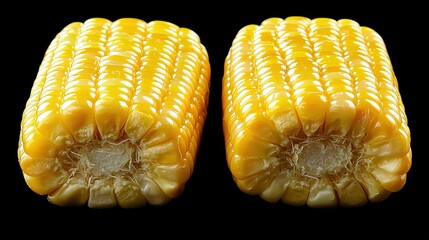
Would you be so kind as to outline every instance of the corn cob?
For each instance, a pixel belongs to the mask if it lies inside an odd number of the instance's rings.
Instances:
[[[329,18],[310,19],[296,16],[284,19],[276,18],[265,19],[260,26],[250,25],[243,27],[236,36],[225,61],[222,98],[223,102],[223,122],[228,166],[237,185],[245,193],[260,196],[268,202],[282,201],[290,205],[307,205],[311,207],[361,206],[369,202],[379,202],[385,200],[391,193],[403,189],[411,163],[410,133],[404,107],[398,88],[398,84],[383,40],[375,31],[349,19],[334,20]]]
[[[23,114],[18,151],[19,162],[26,182],[33,191],[42,195],[48,195],[49,202],[61,206],[78,206],[86,204],[91,208],[106,208],[118,206],[124,208],[142,207],[146,204],[161,205],[180,195],[192,173],[204,122],[206,117],[209,91],[210,69],[207,53],[196,32],[164,21],[154,21],[147,23],[140,19],[124,18],[113,22],[102,18],[92,18],[83,23],[77,22],[70,24],[57,34],[45,53]]]

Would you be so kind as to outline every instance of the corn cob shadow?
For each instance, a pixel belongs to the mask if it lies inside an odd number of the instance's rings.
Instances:
[[[61,206],[87,205],[92,208],[105,208],[117,206],[125,208],[141,207],[148,203],[154,205],[162,205],[181,194],[187,180],[191,176],[206,116],[209,92],[210,68],[207,52],[196,33],[189,29],[179,27],[166,21],[154,21],[147,23],[140,19],[123,18],[113,22],[100,18],[93,18],[81,23],[77,22],[69,24],[54,39],[46,51],[23,114],[18,152],[19,161],[26,182],[33,191],[42,195],[47,194],[49,202]]]
[[[383,40],[374,30],[347,19],[336,20],[324,18],[289,17],[285,19],[275,18],[266,19],[261,25],[249,25],[242,28],[235,37],[225,61],[222,98],[224,131],[228,165],[235,181],[240,189],[246,193],[260,196],[271,203],[280,201],[292,205],[307,205],[311,207],[361,206],[367,203],[383,201],[393,192],[401,190],[405,183],[407,173],[411,166],[410,133],[396,78]]]

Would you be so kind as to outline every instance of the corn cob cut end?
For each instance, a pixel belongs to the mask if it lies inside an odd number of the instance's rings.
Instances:
[[[48,48],[40,67],[23,115],[18,151],[19,162],[28,186],[36,193],[47,196],[51,203],[61,206],[80,206],[86,204],[91,208],[108,208],[118,206],[124,208],[142,207],[147,204],[162,205],[181,194],[187,181],[191,176],[206,115],[209,91],[210,67],[206,50],[195,32],[164,21],[154,21],[147,23],[139,19],[123,18],[113,22],[102,18],[93,18],[81,23],[71,23],[57,35]]]
[[[336,20],[325,18],[289,17],[285,19],[271,18],[264,21],[260,26],[250,25],[241,29],[234,40],[225,62],[225,72],[223,80],[223,121],[228,163],[233,177],[239,188],[246,193],[260,196],[269,202],[282,202],[292,205],[307,205],[311,207],[361,206],[367,203],[383,201],[392,193],[402,189],[406,181],[406,174],[411,166],[410,133],[404,108],[398,88],[398,84],[383,40],[374,30],[347,19]]]

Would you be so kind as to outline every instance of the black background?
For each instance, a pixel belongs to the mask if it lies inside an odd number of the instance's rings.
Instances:
[[[65,226],[65,222],[85,228],[89,228],[83,222],[120,224],[125,223],[136,231],[148,230],[148,224],[174,226],[181,225],[191,232],[195,228],[194,224],[213,225],[220,229],[209,232],[214,234],[235,229],[245,232],[251,232],[257,229],[238,227],[241,223],[268,224],[274,228],[276,224],[293,229],[292,225],[329,224],[332,231],[342,224],[350,231],[374,228],[384,222],[392,223],[385,231],[395,232],[406,223],[414,223],[414,215],[420,216],[428,210],[424,195],[427,190],[427,181],[422,139],[428,133],[420,122],[424,118],[418,115],[426,111],[427,105],[422,88],[427,76],[423,74],[425,69],[419,65],[419,58],[425,51],[421,34],[423,18],[418,5],[396,6],[389,10],[383,5],[378,10],[369,3],[337,3],[325,2],[318,5],[295,2],[297,6],[263,1],[256,4],[246,3],[235,3],[223,4],[215,2],[188,3],[182,2],[173,5],[164,2],[140,3],[136,4],[121,1],[90,6],[86,3],[66,2],[48,6],[28,5],[10,9],[14,17],[6,18],[2,37],[7,41],[4,51],[8,52],[4,72],[10,73],[4,81],[10,90],[2,89],[5,94],[14,95],[3,100],[5,109],[3,119],[9,122],[2,127],[7,131],[3,153],[7,154],[2,164],[5,178],[0,184],[6,187],[2,194],[4,217],[19,225],[36,224],[41,218],[47,218],[49,222],[41,221],[46,226]],[[291,207],[280,202],[275,204],[268,203],[258,197],[244,194],[235,185],[226,164],[222,127],[221,88],[224,61],[232,41],[239,29],[249,24],[259,24],[270,16],[283,18],[297,15],[311,18],[326,17],[335,19],[348,18],[377,31],[384,39],[398,80],[412,135],[413,163],[405,187],[381,203],[370,203],[363,207],[355,208],[312,209],[307,207]],[[146,21],[159,20],[170,21],[181,27],[186,27],[195,31],[208,51],[212,74],[208,114],[198,156],[193,175],[189,180],[182,195],[161,207],[146,206],[142,208],[125,210],[119,208],[99,210],[86,208],[59,208],[49,203],[45,197],[34,193],[25,185],[16,155],[21,116],[44,53],[51,41],[62,28],[74,21],[82,22],[91,17],[104,17],[112,21],[124,17],[135,17]],[[142,226],[142,230],[134,229],[136,224]],[[268,226],[264,231],[271,231]],[[408,232],[412,228],[404,228]]]

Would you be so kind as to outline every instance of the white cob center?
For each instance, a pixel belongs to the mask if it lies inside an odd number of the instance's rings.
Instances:
[[[126,175],[133,177],[139,167],[140,157],[139,147],[129,141],[124,141],[115,143],[104,141],[93,141],[87,144],[77,146],[72,150],[65,150],[66,157],[64,163],[65,168],[71,173],[70,177],[74,177],[78,176],[90,186],[95,179],[107,179],[113,177],[118,177]]]
[[[97,177],[102,176],[110,176],[118,173],[122,170],[125,170],[127,165],[131,163],[133,159],[134,149],[129,142],[125,141],[126,142],[118,143],[118,144],[106,142],[103,143],[99,142],[94,142],[85,146],[81,149],[80,156],[81,154],[80,161],[84,168],[91,172],[93,176]]]
[[[345,139],[337,137],[315,137],[293,143],[291,151],[292,153],[291,157],[292,163],[297,171],[301,173],[301,175],[313,177],[318,177],[328,175],[334,175],[343,172],[351,163],[353,156],[353,150],[351,142]]]

